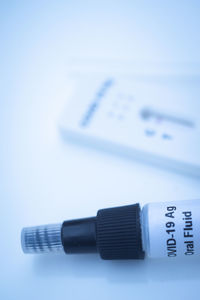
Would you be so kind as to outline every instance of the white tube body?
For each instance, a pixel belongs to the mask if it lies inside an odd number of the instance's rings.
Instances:
[[[143,248],[147,256],[155,258],[158,257],[167,257],[171,258],[200,256],[200,200],[190,200],[186,201],[180,201],[157,203],[152,203],[148,204],[143,207],[141,216],[142,236]]]

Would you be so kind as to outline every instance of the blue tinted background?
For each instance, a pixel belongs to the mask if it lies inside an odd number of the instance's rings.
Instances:
[[[103,262],[96,255],[76,256],[25,256],[20,249],[20,230],[24,226],[56,222],[71,218],[95,215],[98,208],[132,203],[136,201],[142,204],[153,201],[161,201],[196,198],[200,197],[200,188],[199,179],[191,178],[115,157],[85,148],[81,148],[64,142],[59,134],[58,121],[70,93],[70,86],[67,81],[67,65],[72,58],[129,60],[155,62],[200,62],[200,1],[0,1],[0,120],[0,197],[1,201],[0,218],[0,234],[1,238],[0,257],[0,299],[135,299],[178,299],[199,299],[200,287],[199,260],[168,262],[163,260],[126,262]]]

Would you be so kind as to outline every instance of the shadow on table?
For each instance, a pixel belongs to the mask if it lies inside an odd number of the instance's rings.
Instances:
[[[137,260],[133,261],[129,260],[125,261],[107,261],[101,260],[99,256],[95,254],[79,255],[53,255],[49,254],[49,255],[38,256],[33,258],[33,268],[37,276],[65,277],[72,276],[82,278],[80,277],[89,278],[104,278],[110,281],[122,283],[128,283],[133,282],[142,283],[152,281],[172,281],[200,279],[199,264],[200,266],[200,258],[195,258],[191,257],[180,259],[153,259]]]

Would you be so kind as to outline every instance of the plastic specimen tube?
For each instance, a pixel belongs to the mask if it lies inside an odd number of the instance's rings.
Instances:
[[[21,242],[24,253],[29,253],[64,252],[67,254],[98,252],[102,259],[110,260],[117,259],[142,259],[145,257],[166,257],[170,258],[200,256],[200,200],[191,200],[189,201],[182,201],[151,203],[147,204],[141,209],[139,204],[103,209],[99,210],[96,217],[70,220],[57,224],[23,228],[21,235]]]

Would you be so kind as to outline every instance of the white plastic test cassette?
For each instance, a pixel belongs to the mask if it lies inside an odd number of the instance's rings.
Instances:
[[[192,74],[171,72],[165,72],[122,74],[113,72],[113,74],[92,72],[75,76],[74,94],[68,107],[62,119],[61,127],[65,137],[72,139],[86,145],[92,145],[96,148],[107,150],[126,156],[146,162],[173,169],[181,172],[199,176],[200,174],[200,78],[199,74]]]

